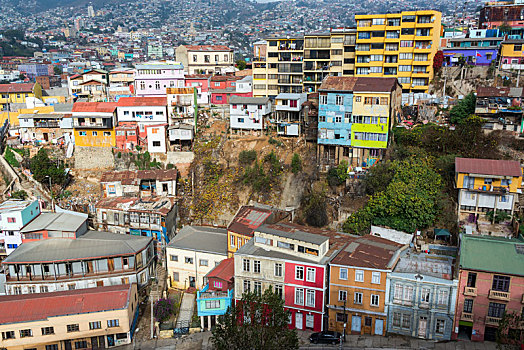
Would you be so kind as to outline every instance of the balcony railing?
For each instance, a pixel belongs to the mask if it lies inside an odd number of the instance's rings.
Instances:
[[[486,316],[485,323],[488,325],[498,325],[501,319],[501,318],[489,316]]]
[[[213,291],[211,292],[203,292],[199,294],[199,299],[216,298],[227,298],[228,296],[228,292],[218,291]]]
[[[411,306],[413,304],[411,300],[404,300],[398,299],[394,299],[393,302],[397,304],[408,306]]]
[[[35,127],[40,128],[55,128],[59,127],[59,123],[55,121],[49,121],[47,122],[37,122],[35,123]]]
[[[494,290],[490,290],[489,294],[489,298],[492,299],[498,300],[509,301],[510,299],[510,293],[508,292],[498,291]]]
[[[464,295],[467,296],[477,296],[477,288],[473,287],[468,287],[466,286],[464,290]]]
[[[473,314],[471,313],[467,313],[463,312],[461,315],[460,320],[467,321],[471,321],[472,323],[473,319]]]

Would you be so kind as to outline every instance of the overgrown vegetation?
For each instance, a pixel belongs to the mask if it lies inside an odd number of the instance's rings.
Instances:
[[[162,163],[156,160],[156,158],[151,159],[151,154],[147,151],[145,152],[136,154],[136,158],[134,161],[135,164],[139,170],[161,169],[162,167]]]
[[[27,192],[24,190],[19,190],[21,191],[16,191],[11,194],[11,198],[14,199],[19,199],[24,200],[29,197],[28,196]]]
[[[61,185],[65,183],[66,177],[65,169],[64,165],[56,161],[51,159],[48,155],[46,149],[41,148],[35,156],[30,159],[29,163],[29,167],[32,173],[34,178],[42,184],[47,185],[49,180],[48,177],[51,177],[51,184]]]
[[[468,117],[472,115],[475,111],[476,97],[473,92],[472,92],[458,102],[450,111],[449,119],[451,123],[455,124],[459,124],[463,123],[468,120]]]
[[[524,315],[520,313],[514,312],[505,312],[502,318],[499,322],[496,333],[496,340],[498,349],[505,349],[509,350],[522,348],[524,344],[524,332],[522,329],[522,325],[524,321]]]
[[[243,167],[251,165],[256,159],[257,158],[257,154],[255,150],[244,150],[240,152],[239,157],[239,164]]]
[[[254,193],[263,194],[270,193],[274,188],[279,186],[280,177],[282,173],[282,167],[279,160],[274,152],[271,152],[263,158],[262,162],[255,160],[253,165],[245,167],[242,178],[242,182],[246,185],[250,186]]]
[[[488,211],[486,214],[486,218],[491,222],[493,222],[497,224],[507,220],[511,218],[510,214],[506,213],[505,211],[497,210],[496,213],[493,211]]]
[[[332,186],[338,186],[343,184],[346,180],[348,176],[348,163],[346,160],[342,160],[337,167],[330,168],[328,171],[327,176],[327,180],[329,185]]]
[[[322,227],[328,224],[326,193],[322,191],[318,191],[312,190],[312,191],[304,195],[301,201],[301,206],[303,209],[303,220],[309,225],[316,227]]]
[[[4,157],[8,163],[10,165],[13,167],[20,167],[20,163],[19,162],[16,158],[12,150],[8,145],[6,148]]]
[[[302,171],[302,161],[299,154],[298,153],[294,153],[291,162],[291,171],[293,174],[297,174]]]
[[[175,310],[175,305],[172,300],[164,298],[160,299],[154,303],[153,308],[153,312],[155,320],[159,322],[163,322],[166,321],[174,314]]]

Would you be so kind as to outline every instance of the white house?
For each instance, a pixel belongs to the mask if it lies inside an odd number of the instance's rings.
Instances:
[[[240,80],[239,79],[236,83],[236,92],[239,93],[248,93],[252,92],[253,88],[253,76],[246,76]]]
[[[301,130],[303,121],[301,110],[302,110],[302,105],[307,99],[307,95],[304,93],[279,93],[275,99],[275,118],[278,134],[289,136],[297,136],[301,134],[303,130]]]
[[[145,126],[162,123],[167,123],[167,101],[166,97],[121,97],[117,104],[117,121],[120,123],[138,123],[141,132],[144,131]]]
[[[166,153],[167,149],[166,148],[166,131],[167,123],[164,124],[150,125],[146,127],[147,140],[148,150],[151,153]]]
[[[0,260],[11,253],[22,243],[22,239],[20,231],[24,226],[40,214],[40,209],[38,201],[22,200],[8,200],[0,204]]]
[[[265,126],[264,123],[265,123],[264,119],[270,115],[271,111],[271,104],[268,97],[242,97],[234,95],[230,97],[230,128],[234,130],[263,130]]]

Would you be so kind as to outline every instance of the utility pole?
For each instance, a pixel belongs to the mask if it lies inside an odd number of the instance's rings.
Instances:
[[[518,69],[517,74],[516,88],[517,87],[519,87],[519,83],[520,77],[521,69]]]

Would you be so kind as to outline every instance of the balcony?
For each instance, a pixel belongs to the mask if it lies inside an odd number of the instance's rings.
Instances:
[[[411,300],[403,300],[399,299],[395,299],[392,301],[396,304],[407,306],[412,306],[413,304]]]
[[[463,312],[461,315],[460,320],[462,321],[466,321],[473,322],[473,314],[471,313],[467,313]]]
[[[489,316],[486,316],[485,323],[487,325],[491,325],[498,326],[499,322],[500,322],[501,318]]]
[[[35,127],[38,128],[57,128],[59,127],[59,123],[56,121],[49,121],[45,122],[35,122]]]
[[[473,287],[465,287],[464,291],[464,295],[467,296],[477,296],[477,288]]]
[[[510,293],[501,291],[490,290],[489,295],[489,299],[500,300],[505,301],[509,301],[510,299]]]
[[[210,292],[201,292],[199,295],[199,299],[220,298],[227,298],[228,296],[228,292],[220,291],[212,291]]]

